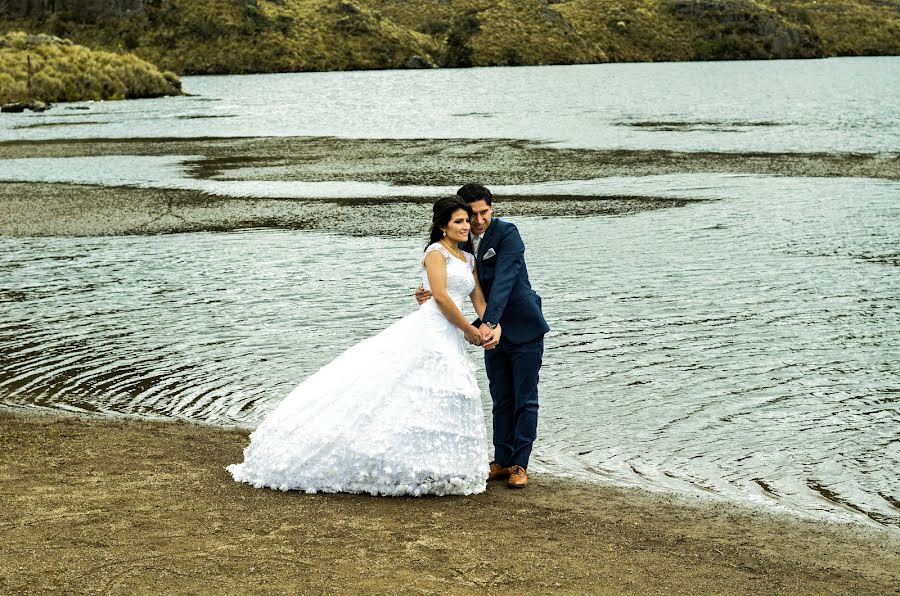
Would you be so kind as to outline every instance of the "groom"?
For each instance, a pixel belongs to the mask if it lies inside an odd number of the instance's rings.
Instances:
[[[492,217],[492,193],[484,186],[470,183],[461,187],[456,193],[472,207],[473,214],[470,223],[470,239],[460,246],[476,256],[476,267],[487,305],[483,318],[474,322],[485,338],[498,323],[502,330],[501,339],[494,349],[485,350],[485,365],[492,399],[494,458],[490,465],[489,480],[506,479],[510,488],[524,488],[528,483],[527,466],[537,431],[538,403],[538,381],[543,352],[543,336],[549,329],[541,310],[541,299],[530,285],[524,258],[524,244],[515,225]],[[421,288],[415,295],[420,303],[431,295]]]

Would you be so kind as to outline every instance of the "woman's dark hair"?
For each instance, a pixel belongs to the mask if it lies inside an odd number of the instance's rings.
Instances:
[[[441,227],[446,227],[449,223],[453,214],[459,210],[464,210],[471,218],[472,212],[471,207],[458,196],[443,198],[435,202],[433,206],[433,215],[428,246],[443,239],[444,233]]]

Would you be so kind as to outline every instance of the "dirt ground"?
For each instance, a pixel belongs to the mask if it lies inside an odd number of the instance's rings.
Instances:
[[[223,467],[240,460],[247,432],[182,423],[33,415],[0,411],[0,533],[0,593],[194,593],[253,594],[381,593],[462,594],[481,593],[680,594],[900,594],[900,535],[894,530],[826,524],[707,502],[687,502],[639,491],[588,484],[536,474],[526,491],[513,491],[493,482],[484,494],[470,497],[385,498],[351,495],[313,495],[257,489],[232,481]]]

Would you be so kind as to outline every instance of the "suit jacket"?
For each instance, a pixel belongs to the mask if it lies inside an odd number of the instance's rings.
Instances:
[[[541,298],[531,287],[524,258],[525,246],[515,225],[494,217],[481,240],[476,258],[478,275],[487,303],[484,320],[499,323],[502,328],[502,337],[515,344],[532,342],[550,330],[541,310]],[[472,252],[472,238],[461,246],[467,251]],[[488,258],[483,257],[492,250],[494,255]]]

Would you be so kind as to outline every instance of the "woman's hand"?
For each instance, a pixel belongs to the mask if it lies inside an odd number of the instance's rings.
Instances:
[[[473,326],[469,326],[464,332],[464,335],[467,342],[472,345],[482,345],[482,336],[479,330]]]

